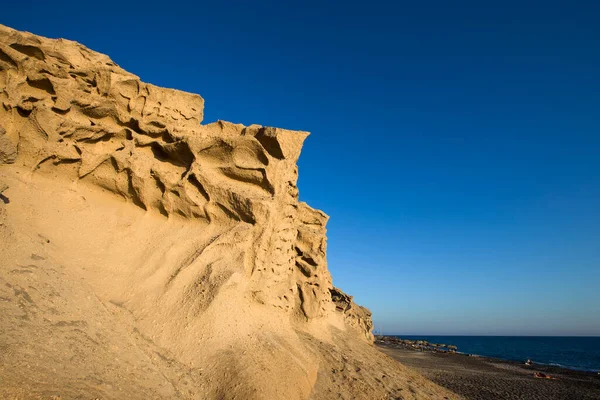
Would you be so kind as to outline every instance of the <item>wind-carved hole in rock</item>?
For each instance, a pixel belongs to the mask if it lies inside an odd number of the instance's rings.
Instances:
[[[194,156],[187,143],[181,142],[170,143],[162,146],[159,142],[152,142],[150,145],[152,151],[155,158],[162,162],[169,163],[175,166],[185,168],[185,171],[189,170],[194,160]],[[185,175],[185,172],[181,175]]]
[[[306,309],[307,305],[306,303],[307,299],[305,297],[302,286],[299,284],[297,284],[297,291],[300,303],[300,307],[302,312],[306,318],[310,318],[308,314]]]
[[[32,111],[33,110],[28,110],[24,109],[21,107],[17,106],[17,111],[20,116],[24,118],[28,118]]]
[[[236,171],[235,169],[228,167],[223,167],[219,169],[224,175],[231,179],[250,184],[255,185],[266,191],[271,195],[274,195],[275,190],[271,184],[266,177],[265,169],[255,170],[245,170],[247,169]]]
[[[174,164],[179,165],[186,168],[186,170],[189,170],[195,159],[194,155],[186,142],[182,141],[177,141],[179,142],[169,143],[165,146],[165,150],[168,152],[172,159],[176,161]]]
[[[22,103],[35,103],[41,100],[41,99],[37,97],[30,96],[22,99]]]
[[[166,217],[169,217],[169,214],[162,202],[158,204],[158,209],[161,214]]]
[[[160,136],[162,140],[166,143],[173,143],[177,141],[178,139],[173,136],[169,131],[165,129],[163,133]]]
[[[232,210],[220,203],[215,203],[225,214],[227,217],[236,221],[240,221],[245,222],[249,224],[255,224],[256,222],[253,215],[240,209],[236,207]]]
[[[225,206],[220,203],[216,203],[217,206],[225,213],[228,218],[238,221],[240,221],[240,217]]]
[[[308,278],[309,278],[313,275],[312,274],[309,268],[306,267],[300,260],[296,260],[295,264],[302,274]]]
[[[57,105],[51,107],[52,111],[60,115],[65,115],[69,113],[70,111],[70,104],[67,109],[62,109],[55,106]],[[56,104],[56,99],[52,98],[55,103]],[[53,97],[55,97],[54,95]]]
[[[88,85],[92,87],[97,87],[98,85],[96,81],[96,75],[94,75],[90,78],[89,74],[87,72],[81,71],[76,71],[69,73],[69,76],[74,79],[77,80],[78,77],[80,79]]]
[[[269,163],[269,159],[265,153],[264,148],[260,144],[253,141],[250,144],[237,146],[232,153],[233,162],[236,167],[243,169],[264,169]]]
[[[133,172],[130,170],[128,170],[128,193],[134,204],[139,207],[145,210],[147,210],[146,206],[141,199],[138,193],[133,184]]]
[[[100,131],[93,136],[89,138],[81,139],[82,142],[93,144],[94,143],[105,142],[109,142],[112,138],[113,140],[114,135],[113,133],[106,131]]]
[[[308,255],[299,248],[300,247],[295,246],[295,250],[298,256],[299,256],[309,264],[312,266],[316,267],[318,264],[312,257]]]
[[[200,193],[205,199],[206,201],[210,201],[210,197],[203,185],[202,185],[194,174],[189,174],[188,176],[188,180]]]
[[[282,150],[276,138],[269,136],[265,135],[265,130],[263,127],[256,136],[256,138],[270,155],[280,160],[285,158],[283,154]]]
[[[10,47],[19,52],[28,56],[29,56],[39,59],[37,60],[45,61],[45,55],[42,50],[37,47],[28,45],[24,45],[16,43],[12,43],[14,44],[10,44]]]
[[[167,152],[160,145],[156,143],[152,143],[150,146],[154,157],[160,161],[165,162],[169,162],[171,161],[169,156]]]
[[[54,161],[53,162],[54,165],[71,164],[81,163],[80,162],[82,161],[79,159],[75,159],[69,158],[67,159],[58,159]]]
[[[54,87],[52,83],[48,78],[44,77],[45,78],[37,79],[31,79],[27,78],[26,83],[30,86],[44,91],[52,95],[56,94]]]
[[[1,50],[0,51],[0,60],[5,62],[13,66],[13,67],[17,67],[17,63],[9,56]]]
[[[316,261],[311,257],[305,254],[302,256],[302,260],[303,260],[311,266],[316,268],[318,265]]]
[[[311,266],[315,268],[319,265],[318,264],[311,256],[304,253],[299,247],[295,246],[295,250],[297,255],[298,256],[306,263]]]
[[[142,131],[139,125],[139,121],[133,118],[132,117],[129,121],[121,123],[122,126],[129,129],[134,132],[141,135],[146,135],[146,133]]]
[[[155,171],[151,171],[150,173],[151,175],[154,179],[157,187],[158,187],[162,194],[164,194],[166,190],[166,188],[165,184],[161,181],[159,176],[157,175]]]
[[[151,120],[153,121],[148,122],[148,126],[149,125],[159,128],[163,129],[166,128],[166,125],[159,121]]]

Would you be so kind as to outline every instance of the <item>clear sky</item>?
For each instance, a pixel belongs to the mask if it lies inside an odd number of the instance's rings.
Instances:
[[[363,2],[344,1],[202,2],[92,2],[6,2],[0,12],[0,23],[50,37],[65,37],[107,54],[122,67],[155,84],[202,94],[206,101],[205,123],[220,119],[310,131],[300,161],[300,198],[330,214],[328,260],[335,284],[373,311],[377,329],[396,334],[487,334],[600,335],[600,1],[384,1]]]

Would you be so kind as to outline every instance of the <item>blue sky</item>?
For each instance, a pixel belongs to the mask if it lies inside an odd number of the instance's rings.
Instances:
[[[205,123],[219,119],[311,131],[300,160],[300,198],[329,214],[329,264],[335,283],[373,311],[376,327],[390,334],[455,334],[600,335],[600,14],[600,3],[592,1],[497,2],[467,1],[378,2],[201,2],[153,4],[105,1],[101,3],[70,2],[8,3],[1,8],[0,23],[46,36],[70,38],[109,55],[115,62],[148,82],[201,94],[206,100]]]

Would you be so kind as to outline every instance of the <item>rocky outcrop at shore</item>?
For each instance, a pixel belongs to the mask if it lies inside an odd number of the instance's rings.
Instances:
[[[375,336],[375,344],[386,346],[393,348],[400,348],[418,351],[426,351],[446,353],[448,352],[453,353],[457,352],[458,350],[457,346],[449,344],[436,343],[432,343],[425,340],[416,340],[404,339],[392,336],[377,335],[379,336]]]

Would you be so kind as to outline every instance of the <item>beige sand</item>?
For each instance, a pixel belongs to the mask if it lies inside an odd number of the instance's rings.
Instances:
[[[453,398],[457,397],[392,360],[372,347],[370,313],[333,286],[326,262],[326,215],[298,201],[296,162],[307,133],[221,122],[201,126],[204,103],[200,96],[146,84],[105,57],[71,41],[48,39],[0,26],[0,340],[0,398],[36,398],[41,397],[123,399],[183,398],[206,399],[328,399]]]

